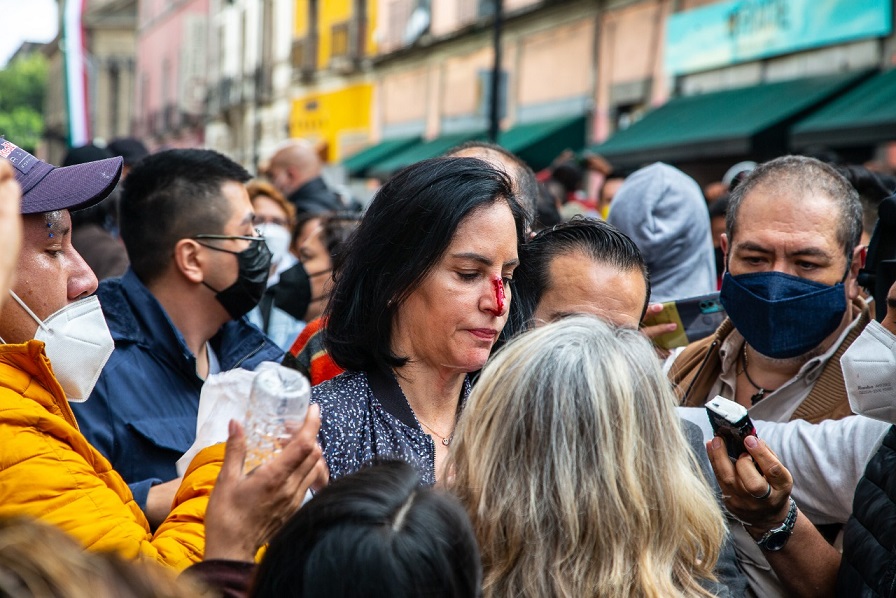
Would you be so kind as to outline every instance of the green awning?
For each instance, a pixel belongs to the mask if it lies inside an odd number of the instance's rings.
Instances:
[[[814,145],[821,145],[831,147],[843,147],[871,145],[896,139],[896,69],[879,74],[855,87],[798,124],[792,129],[791,146],[795,148],[803,148]]]
[[[577,152],[586,146],[586,120],[584,116],[574,117],[519,125],[499,134],[498,143],[521,158],[537,171],[549,166],[554,158],[565,149],[570,149]]]
[[[354,154],[343,161],[342,163],[349,175],[353,177],[365,177],[370,166],[398,152],[400,152],[420,142],[421,138],[417,137],[407,137],[384,140],[379,143],[368,147]]]
[[[465,142],[475,139],[484,139],[485,133],[481,131],[446,135],[424,142],[412,146],[370,166],[367,172],[372,176],[386,178],[396,171],[409,165],[419,161],[439,156],[452,148]]]
[[[866,72],[853,73],[771,83],[673,99],[652,111],[628,128],[618,132],[605,142],[590,148],[618,166],[633,166],[656,161],[682,162],[731,156],[748,155],[763,159],[787,152],[789,127],[870,74]]]

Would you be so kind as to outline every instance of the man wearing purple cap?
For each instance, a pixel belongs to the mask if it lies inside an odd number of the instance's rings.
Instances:
[[[240,476],[245,445],[240,425],[232,424],[226,459],[222,457],[222,445],[208,448],[197,455],[180,488],[172,513],[154,536],[123,479],[79,431],[68,401],[87,397],[112,349],[112,340],[94,295],[98,281],[71,244],[70,209],[96,204],[110,192],[120,176],[120,157],[60,169],[41,161],[7,141],[0,139],[0,155],[9,161],[22,191],[22,243],[9,300],[0,309],[0,444],[0,517],[27,515],[58,526],[92,549],[115,551],[130,559],[141,555],[179,569],[205,558],[251,561],[257,548],[295,507],[311,483],[326,480],[326,470],[315,442],[320,418],[312,411],[305,426],[295,435],[273,467],[260,467],[249,477]],[[0,164],[0,207],[8,204],[10,188],[4,165]],[[214,500],[208,499],[217,478]]]

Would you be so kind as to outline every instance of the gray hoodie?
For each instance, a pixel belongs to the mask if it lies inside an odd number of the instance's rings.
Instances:
[[[716,292],[717,282],[708,208],[700,188],[694,180],[674,167],[658,162],[638,170],[626,179],[613,198],[607,221],[630,237],[641,250],[649,271],[652,290],[651,302],[662,302]]]

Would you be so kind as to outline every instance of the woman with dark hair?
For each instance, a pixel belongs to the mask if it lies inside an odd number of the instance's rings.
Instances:
[[[349,212],[323,214],[315,220],[299,249],[302,266],[306,271],[309,282],[310,295],[305,317],[307,323],[288,351],[297,358],[295,365],[310,381],[313,387],[342,373],[343,369],[336,365],[325,349],[323,343],[324,330],[326,320],[321,316],[328,302],[333,283],[332,272],[334,260],[339,256],[351,234],[355,231],[361,219],[360,214]]]
[[[481,572],[478,549],[470,522],[463,509],[453,497],[421,486],[419,477],[410,465],[396,460],[369,467],[337,481],[325,488],[286,523],[270,544],[256,574],[252,598],[263,598],[288,596],[296,598],[415,598],[421,596],[433,598],[474,598],[479,595]]]
[[[325,315],[328,319],[324,342],[332,359],[348,372],[312,389],[312,400],[321,404],[323,423],[319,437],[333,479],[352,472],[376,457],[399,457],[415,466],[425,484],[435,484],[453,436],[455,423],[470,390],[469,374],[482,368],[507,319],[511,279],[518,260],[518,248],[524,238],[524,213],[513,194],[509,177],[476,158],[439,158],[423,161],[402,170],[380,189],[334,270],[335,283]]]

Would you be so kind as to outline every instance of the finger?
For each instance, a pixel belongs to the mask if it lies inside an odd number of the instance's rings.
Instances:
[[[283,483],[299,484],[301,480],[314,468],[318,461],[322,461],[322,450],[316,441],[316,437],[311,433],[320,425],[313,420],[318,419],[317,412],[308,412],[312,420],[308,428],[303,427],[303,431],[291,439],[280,454],[259,469],[265,471],[263,475],[268,476]]]
[[[792,487],[792,477],[790,473],[781,463],[762,439],[758,439],[753,436],[748,436],[744,443],[747,450],[752,458],[762,471],[765,477],[775,490],[780,490],[789,493]]]
[[[226,479],[233,480],[241,478],[246,450],[246,439],[242,426],[235,420],[231,419],[228,425],[228,438],[225,445],[225,454],[220,474],[219,475],[219,480]]]
[[[676,323],[672,322],[641,327],[641,332],[651,339],[664,334],[675,331],[678,327]]]
[[[724,495],[730,495],[737,484],[737,476],[733,463],[728,455],[727,450],[721,438],[716,436],[705,445],[710,463]]]
[[[764,497],[768,491],[771,483],[757,470],[755,462],[749,454],[743,454],[734,465],[737,473],[738,480],[743,491],[753,497]]]
[[[8,161],[0,158],[0,182],[13,178],[13,171],[11,166]]]
[[[329,470],[324,459],[321,459],[315,468],[316,476],[310,487],[313,491],[317,492],[324,488],[329,482]]]

